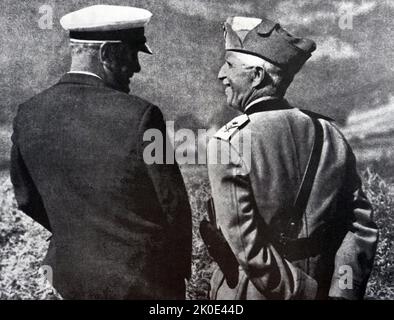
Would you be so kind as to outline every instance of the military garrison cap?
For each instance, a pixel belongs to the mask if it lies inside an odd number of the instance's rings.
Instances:
[[[298,72],[304,63],[308,60],[312,53],[316,48],[315,42],[309,39],[295,37],[282,28],[280,24],[265,18],[260,19],[256,18],[242,17],[229,17],[224,24],[225,40],[225,44],[226,50],[240,52],[257,56],[271,63],[294,73]]]
[[[61,18],[60,22],[63,28],[69,32],[71,41],[80,42],[123,42],[128,43],[141,51],[151,54],[151,50],[147,45],[144,30],[152,15],[150,11],[144,9],[124,6],[104,5],[94,5],[65,15]]]

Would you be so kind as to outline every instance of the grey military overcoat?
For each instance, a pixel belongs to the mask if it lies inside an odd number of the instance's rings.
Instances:
[[[210,294],[212,299],[324,299],[330,297],[353,299],[362,298],[373,263],[377,240],[377,228],[372,219],[372,208],[363,192],[360,179],[356,171],[355,157],[344,137],[332,122],[316,114],[324,130],[324,142],[320,161],[305,214],[296,221],[296,234],[291,241],[292,247],[285,252],[278,242],[278,235],[285,231],[292,214],[292,207],[309,159],[314,139],[314,128],[310,117],[298,109],[290,107],[285,100],[272,100],[255,104],[247,112],[224,127],[212,138],[208,147],[209,163],[208,170],[216,211],[217,222],[239,263],[238,283],[234,286],[229,286],[221,271],[217,269],[212,277]],[[227,163],[219,159],[228,159]]]

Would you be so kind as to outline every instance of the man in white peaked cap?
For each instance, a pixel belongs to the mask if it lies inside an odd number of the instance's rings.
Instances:
[[[143,135],[147,129],[157,129],[165,136],[165,125],[160,109],[148,102],[129,94],[129,79],[140,70],[138,51],[150,53],[143,31],[151,16],[151,12],[138,8],[101,5],[85,8],[66,15],[60,20],[63,28],[69,32],[72,60],[71,69],[57,84],[20,105],[14,123],[11,175],[19,208],[53,233],[45,261],[53,270],[53,285],[64,299],[185,299],[185,279],[190,278],[191,260],[191,213],[184,184],[177,164],[146,164],[143,157],[144,144]]]
[[[217,239],[219,228],[229,249],[220,240],[208,246],[219,266],[212,276],[210,297],[214,299],[362,299],[373,264],[377,240],[377,228],[372,219],[372,208],[362,189],[361,180],[357,173],[355,159],[351,149],[345,139],[331,119],[315,113],[300,110],[289,105],[284,96],[295,75],[309,58],[316,47],[312,40],[293,36],[275,22],[265,18],[232,17],[227,20],[224,26],[226,47],[225,62],[218,75],[224,86],[228,105],[243,113],[218,131],[210,141],[208,147],[209,163],[208,170],[216,214],[211,229],[208,224],[201,224],[206,239]],[[216,156],[219,150],[222,157]]]

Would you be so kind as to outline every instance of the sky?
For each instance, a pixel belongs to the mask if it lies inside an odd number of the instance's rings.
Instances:
[[[286,29],[296,35],[313,39],[317,45],[317,50],[296,77],[288,91],[287,98],[293,105],[323,113],[332,117],[341,124],[345,124],[347,117],[350,113],[386,105],[392,96],[394,79],[393,74],[394,61],[393,52],[393,21],[394,1],[382,0],[348,1],[298,0],[264,1],[260,0],[248,1],[209,0],[82,1],[38,0],[25,1],[1,0],[0,26],[3,36],[0,52],[0,125],[9,126],[19,104],[32,96],[54,84],[69,68],[68,36],[60,26],[59,20],[65,13],[95,4],[117,4],[144,7],[154,14],[146,30],[149,46],[154,50],[154,56],[140,55],[142,71],[133,77],[130,91],[160,106],[167,120],[178,120],[179,126],[208,127],[214,124],[223,124],[236,114],[226,107],[223,89],[217,78],[217,73],[223,61],[224,50],[222,24],[228,16],[266,17],[279,22]],[[49,7],[52,13],[52,24],[45,25],[48,29],[42,29],[43,15]]]

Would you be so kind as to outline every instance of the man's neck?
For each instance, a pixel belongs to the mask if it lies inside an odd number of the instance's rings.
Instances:
[[[82,56],[78,56],[76,57],[72,57],[72,59],[70,69],[70,73],[75,73],[88,74],[96,76],[103,80],[104,79],[104,73],[102,69],[102,67],[96,59],[93,59],[89,57]]]
[[[284,97],[281,97],[270,95],[262,90],[255,90],[251,92],[251,93],[244,103],[243,104],[241,112],[245,112],[250,106],[262,101],[272,100],[276,99],[280,99]]]

